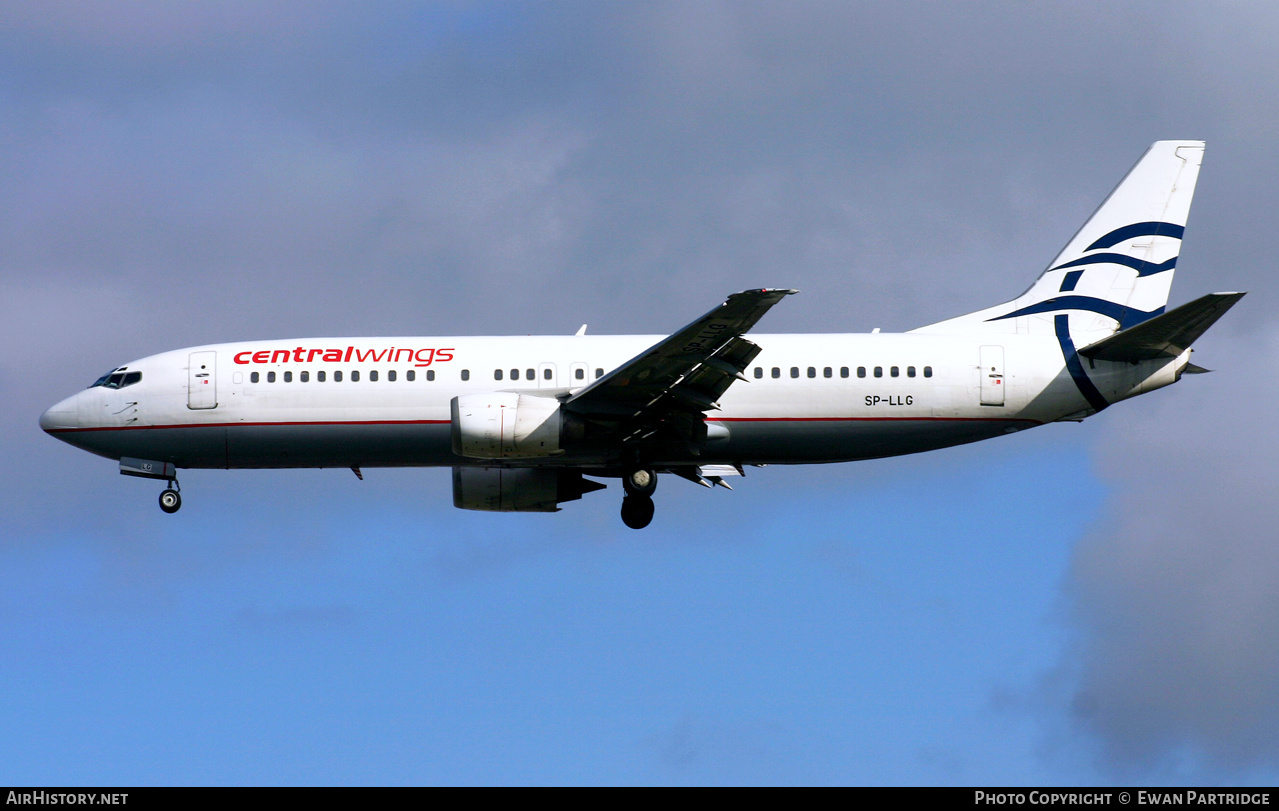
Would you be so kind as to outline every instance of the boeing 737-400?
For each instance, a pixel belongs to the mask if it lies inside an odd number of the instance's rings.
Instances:
[[[621,478],[623,522],[636,529],[649,525],[659,472],[707,486],[723,485],[747,466],[841,462],[920,452],[999,436],[1051,422],[1081,420],[1118,402],[1206,370],[1190,362],[1191,344],[1244,294],[1215,292],[1165,312],[1204,147],[1201,141],[1157,141],[1027,291],[1006,303],[898,334],[751,334],[766,312],[796,290],[756,289],[741,291],[673,335],[511,337],[317,338],[239,342],[185,348],[130,361],[44,412],[39,425],[55,438],[118,462],[121,474],[167,481],[159,506],[169,514],[179,509],[178,468],[350,467],[451,466],[454,506],[475,510],[548,512],[606,485],[593,479]]]

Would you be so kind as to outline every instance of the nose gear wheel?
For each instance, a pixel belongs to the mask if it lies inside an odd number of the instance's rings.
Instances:
[[[169,514],[175,513],[181,508],[181,497],[179,491],[169,488],[160,493],[159,502],[161,510]]]

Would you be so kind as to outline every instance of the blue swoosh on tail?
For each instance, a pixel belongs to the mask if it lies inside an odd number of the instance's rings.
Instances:
[[[1089,251],[1100,248],[1109,248],[1121,242],[1140,236],[1165,236],[1182,240],[1184,232],[1183,226],[1165,222],[1152,221],[1136,223],[1116,229],[1099,238],[1084,250]]]
[[[1098,313],[1119,321],[1120,329],[1125,329],[1161,314],[1166,310],[1163,306],[1149,312],[1129,307],[1113,302],[1089,296],[1059,296],[1030,305],[1001,316],[988,319],[986,321],[996,321],[1020,316],[1060,310],[1080,310]]]
[[[1080,392],[1097,413],[1110,405],[1093,382],[1088,377],[1071,338],[1069,330],[1069,315],[1059,313],[1054,320],[1055,330],[1068,371]]]
[[[1122,254],[1110,253],[1103,253],[1084,257],[1050,268],[1054,270],[1079,266],[1106,263],[1118,264],[1132,268],[1138,271],[1138,277],[1144,277],[1174,269],[1178,258],[1175,256],[1163,263],[1155,264],[1133,257]]]

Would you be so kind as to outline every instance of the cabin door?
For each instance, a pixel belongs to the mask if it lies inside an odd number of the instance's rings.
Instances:
[[[216,351],[203,351],[190,353],[189,358],[188,393],[188,407],[193,410],[217,408],[216,373]]]
[[[1004,348],[1000,346],[980,346],[980,401],[982,406],[1004,406],[1005,400]]]

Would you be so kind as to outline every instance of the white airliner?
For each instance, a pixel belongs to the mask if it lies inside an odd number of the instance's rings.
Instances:
[[[251,341],[186,348],[131,361],[43,413],[39,425],[58,439],[118,462],[122,474],[168,481],[159,503],[165,513],[178,511],[177,468],[349,467],[360,477],[362,467],[452,466],[454,504],[463,509],[548,512],[604,485],[583,476],[622,479],[622,520],[638,529],[651,522],[657,473],[671,473],[709,488],[753,465],[840,462],[919,452],[995,437],[1053,421],[1079,421],[1117,402],[1207,370],[1190,363],[1191,344],[1244,294],[1214,293],[1164,312],[1204,149],[1202,141],[1156,142],[1028,290],[1007,303],[899,334],[749,334],[765,312],[795,290],[761,289],[741,291],[671,336],[576,336],[323,338]]]

